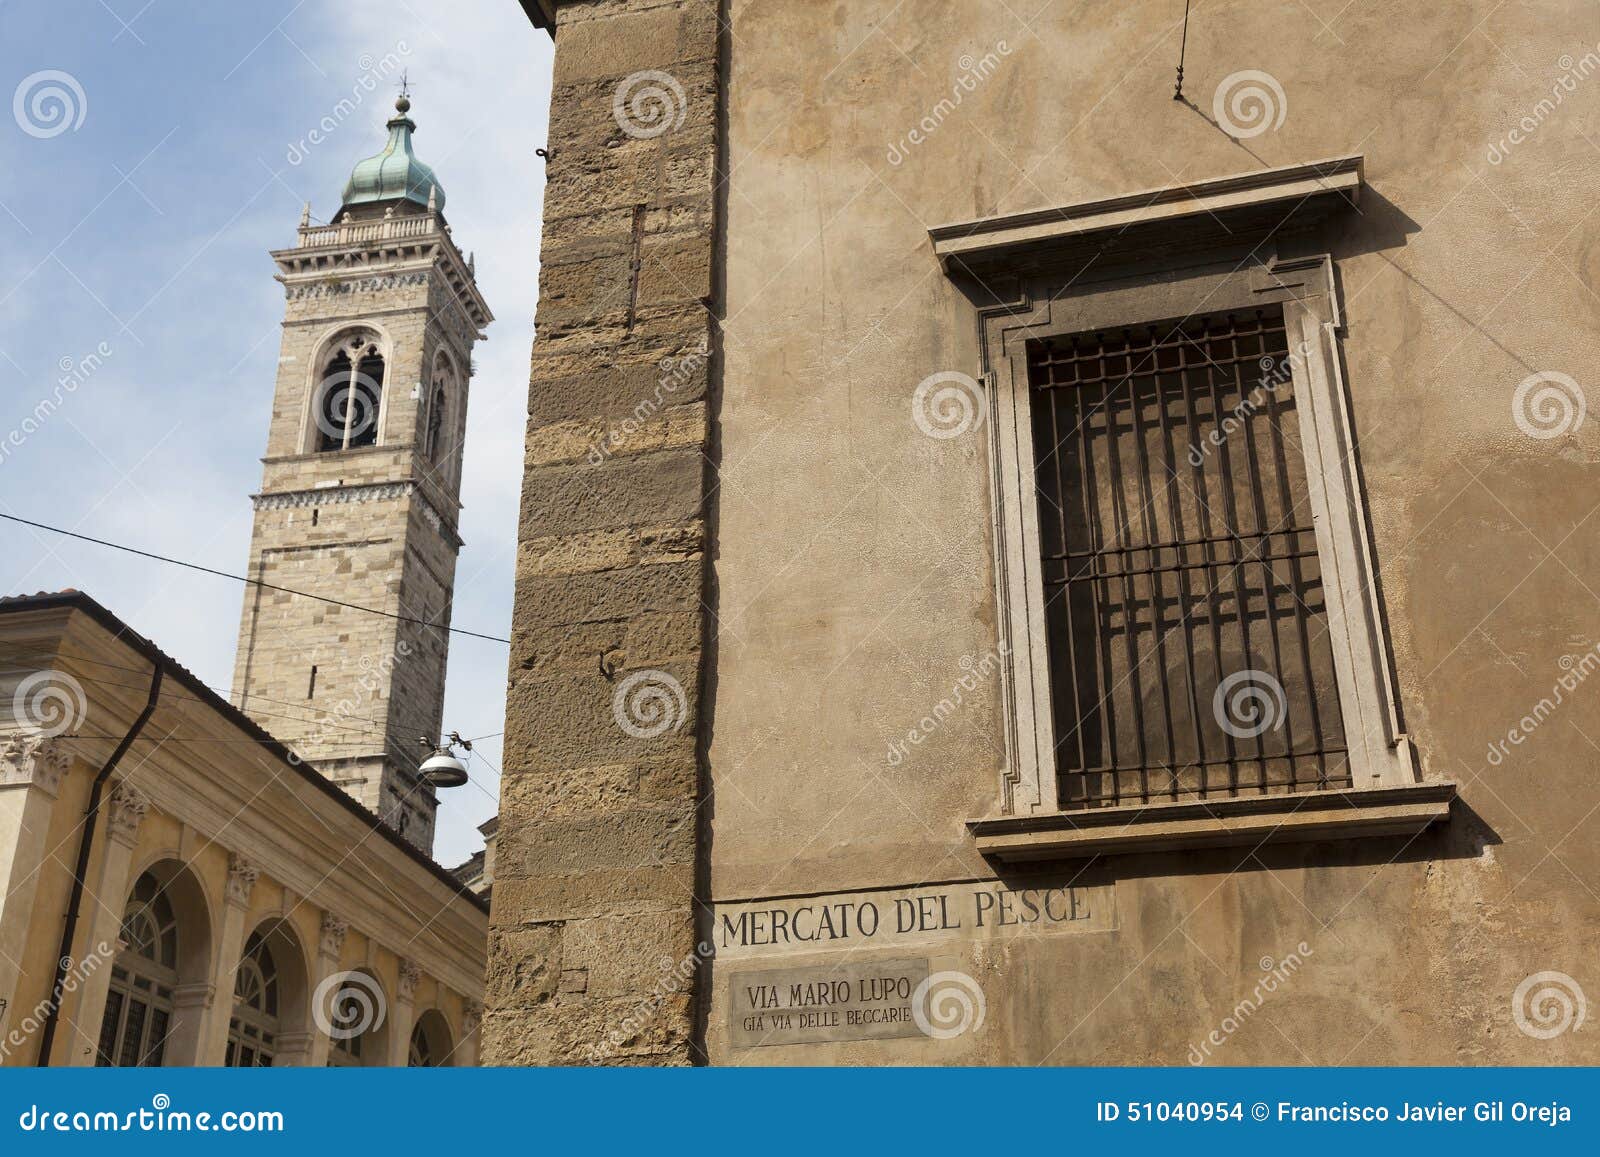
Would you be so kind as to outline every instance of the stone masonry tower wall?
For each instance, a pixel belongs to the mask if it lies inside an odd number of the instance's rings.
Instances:
[[[705,0],[602,0],[559,4],[537,340],[533,358],[484,1032],[485,1061],[492,1064],[693,1063],[701,1059],[693,995],[702,966],[697,929],[703,660],[709,617],[703,553],[710,472],[707,398],[713,375],[721,47],[718,6]]]
[[[336,223],[319,227],[302,220],[295,247],[274,252],[287,302],[262,488],[256,497],[249,575],[260,582],[389,613],[390,618],[254,585],[245,594],[233,685],[236,704],[424,851],[432,850],[435,804],[431,788],[414,778],[425,751],[418,737],[440,735],[458,534],[460,469],[473,345],[491,318],[441,213],[404,198],[343,209]],[[346,364],[355,367],[355,382],[382,394],[377,406],[353,388]]]

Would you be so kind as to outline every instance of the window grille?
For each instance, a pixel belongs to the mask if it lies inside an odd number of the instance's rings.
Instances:
[[[1060,805],[1074,809],[1318,790],[1351,786],[1281,306],[1035,341],[1027,348]]]

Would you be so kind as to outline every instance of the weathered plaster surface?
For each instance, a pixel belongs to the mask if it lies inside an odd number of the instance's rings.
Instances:
[[[1114,887],[1120,925],[1088,935],[949,942],[946,952],[987,994],[985,1027],[962,1038],[731,1049],[724,1026],[730,965],[719,961],[708,1026],[712,1060],[722,1063],[929,1062],[1178,1063],[1253,990],[1262,961],[1310,946],[1304,967],[1216,1052],[1217,1063],[1593,1063],[1589,1028],[1542,1042],[1517,1031],[1511,994],[1530,973],[1559,969],[1598,994],[1594,758],[1600,735],[1600,684],[1586,684],[1496,766],[1485,754],[1600,637],[1595,585],[1596,424],[1548,441],[1528,438],[1512,420],[1512,392],[1529,373],[1554,369],[1585,381],[1599,355],[1600,225],[1590,211],[1600,162],[1592,141],[1600,77],[1589,77],[1498,165],[1487,154],[1563,75],[1561,60],[1597,50],[1592,12],[1583,4],[1312,5],[1331,35],[1296,1],[1202,6],[1189,27],[1187,106],[1169,99],[1181,5],[1047,4],[1029,28],[1000,0],[733,1],[730,67],[726,370],[717,422],[724,463],[716,537],[719,622],[711,770],[715,791],[712,892],[718,900],[915,885],[993,873],[973,854],[962,821],[993,811],[1002,750],[999,688],[993,681],[897,763],[887,753],[995,644],[988,494],[983,439],[929,440],[911,422],[911,391],[930,373],[979,369],[973,308],[936,267],[929,226],[1361,152],[1370,186],[1360,214],[1332,236],[1348,321],[1343,350],[1405,720],[1428,776],[1459,779],[1463,798],[1447,827],[1416,839],[1128,858],[1093,865]],[[1231,72],[1268,70],[1288,97],[1281,127],[1237,143],[1210,122],[1212,93]],[[999,66],[917,147],[902,144],[974,60],[994,52]],[[895,949],[785,956],[821,966]]]

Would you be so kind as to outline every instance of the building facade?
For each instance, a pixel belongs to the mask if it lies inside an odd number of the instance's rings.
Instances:
[[[472,259],[458,251],[443,215],[445,195],[432,170],[414,157],[409,99],[399,99],[384,150],[354,167],[333,223],[313,226],[306,208],[294,247],[273,252],[286,295],[286,311],[261,492],[256,495],[249,575],[258,582],[245,596],[233,684],[235,705],[273,720],[273,732],[425,851],[432,849],[437,799],[416,771],[440,736],[455,569],[459,551],[460,471],[473,347],[492,317],[476,286]],[[360,743],[341,723],[381,716],[385,727]],[[284,718],[275,702],[306,703],[306,723]],[[389,613],[385,618],[338,605],[351,601]]]
[[[0,1063],[16,1065],[475,1065],[487,928],[487,901],[430,858],[437,800],[418,768],[440,739],[471,350],[491,318],[474,282],[473,261],[453,244],[437,177],[412,152],[408,98],[400,97],[384,151],[355,165],[333,224],[315,226],[304,213],[294,247],[273,253],[288,301],[262,489],[254,498],[255,522],[231,703],[88,596],[75,592],[0,599]]]
[[[0,995],[0,1063],[11,1065],[472,1065],[476,1060],[487,915],[484,906],[444,871],[198,679],[87,596],[72,592],[0,600],[0,682],[9,711],[0,741]]]
[[[1593,1063],[1600,789],[1587,769],[1600,738],[1592,519],[1600,443],[1584,401],[1599,350],[1600,226],[1592,212],[1600,40],[1588,4],[1384,6],[1283,2],[1195,6],[1014,5],[988,0],[536,0],[523,6],[556,37],[555,74],[488,973],[485,1059],[497,1063],[936,1064]]]

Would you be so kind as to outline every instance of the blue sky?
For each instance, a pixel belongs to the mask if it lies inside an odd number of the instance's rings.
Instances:
[[[283,300],[267,250],[291,244],[304,201],[318,221],[331,216],[351,165],[381,148],[400,66],[410,72],[417,151],[448,191],[451,227],[461,248],[476,251],[479,282],[497,318],[476,356],[466,447],[455,625],[498,635],[508,634],[543,173],[534,149],[545,144],[552,47],[512,0],[271,0],[258,4],[162,0],[0,0],[0,161],[0,444],[58,387],[64,368],[95,354],[100,362],[20,444],[0,447],[0,510],[239,574],[244,568],[273,386]],[[215,687],[229,687],[242,586],[0,522],[0,593],[77,588],[93,595]],[[469,736],[500,732],[503,723],[505,647],[457,636],[452,645],[445,725]],[[480,742],[471,785],[444,795],[435,855],[449,865],[482,846],[475,826],[496,811],[500,741]],[[356,110],[315,146],[306,137],[345,98],[360,98]],[[28,99],[48,87],[64,94],[72,110]]]

